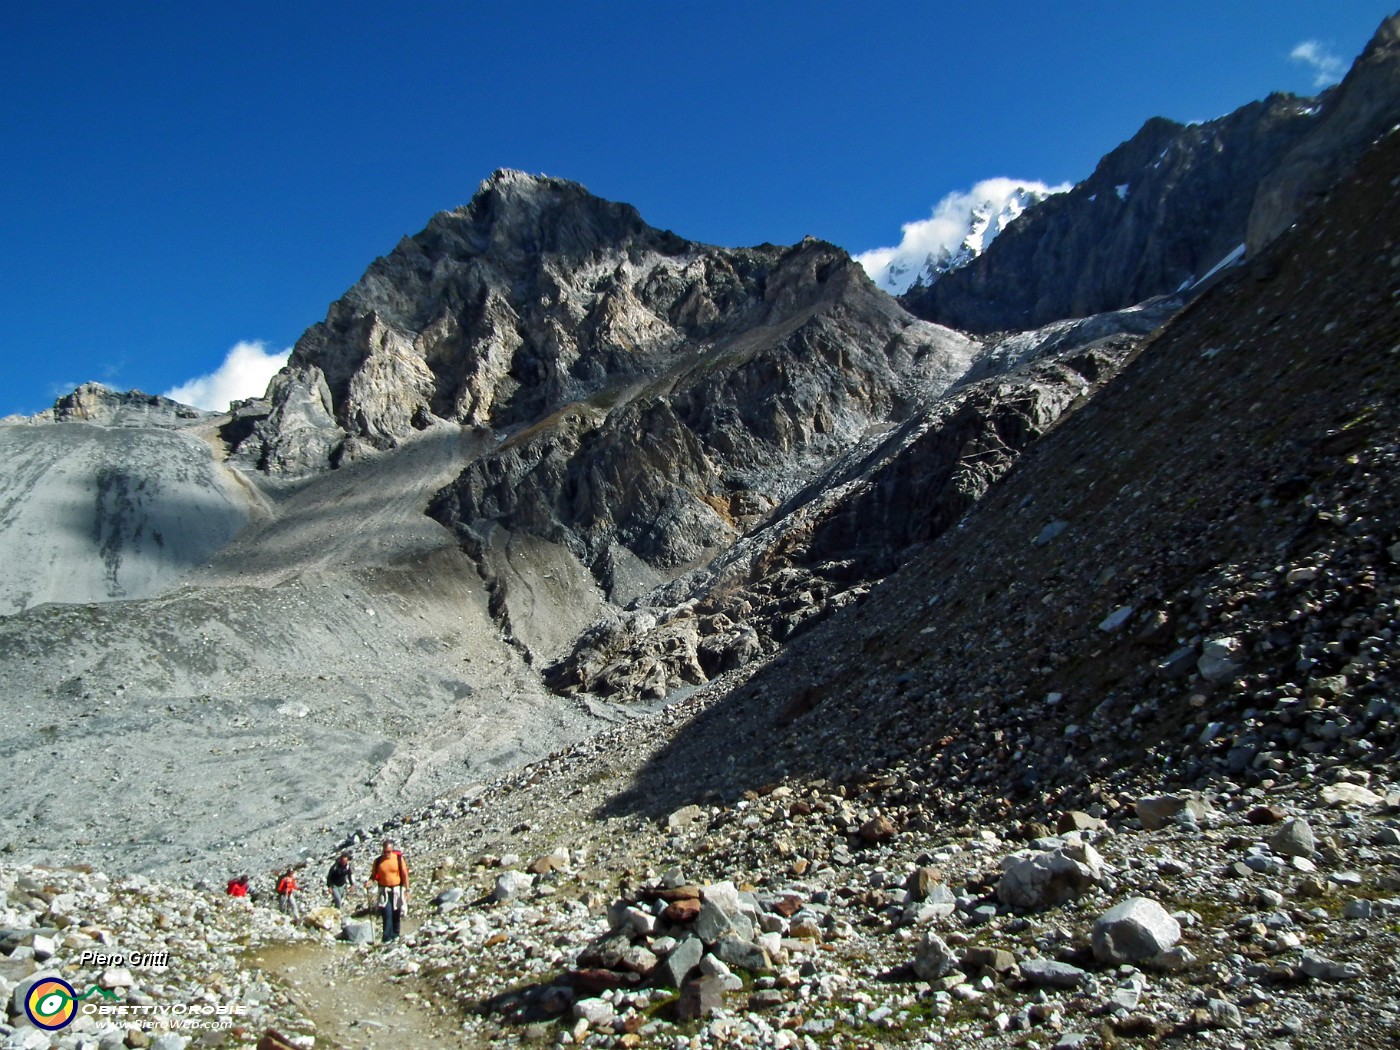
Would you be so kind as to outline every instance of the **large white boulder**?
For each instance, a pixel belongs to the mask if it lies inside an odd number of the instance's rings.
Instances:
[[[1091,937],[1095,957],[1101,962],[1115,964],[1143,962],[1159,955],[1171,948],[1181,938],[1180,924],[1158,903],[1148,898],[1137,897],[1120,903],[1101,916],[1094,924]]]

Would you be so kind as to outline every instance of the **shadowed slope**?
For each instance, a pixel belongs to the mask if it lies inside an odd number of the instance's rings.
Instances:
[[[1400,177],[1400,136],[1391,135],[1368,155],[1360,174],[1238,276],[1213,290],[1168,327],[1091,403],[1030,450],[963,522],[858,608],[841,613],[798,641],[746,683],[713,700],[646,767],[613,807],[657,814],[713,790],[729,795],[789,774],[849,776],[903,759],[922,784],[960,786],[963,803],[995,809],[1003,792],[1038,798],[1097,796],[1103,778],[1248,772],[1256,778],[1290,757],[1311,726],[1303,696],[1320,696],[1324,718],[1385,720],[1387,708],[1369,706],[1396,686],[1399,580],[1390,547],[1400,538],[1396,479],[1400,425],[1400,260],[1392,233],[1400,224],[1393,180]],[[1236,652],[1238,664],[1204,673],[1198,660],[1216,651]]]

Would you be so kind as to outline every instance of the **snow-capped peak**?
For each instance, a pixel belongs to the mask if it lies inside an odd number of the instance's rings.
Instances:
[[[968,191],[949,193],[933,209],[930,218],[902,225],[903,236],[899,246],[873,249],[855,256],[879,287],[897,296],[917,285],[929,286],[949,271],[966,265],[984,251],[996,237],[1028,208],[1051,195],[1069,190],[1068,184],[1052,187],[1036,181],[995,178],[981,181]]]

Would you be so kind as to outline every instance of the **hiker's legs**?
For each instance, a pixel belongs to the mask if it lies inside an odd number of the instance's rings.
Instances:
[[[332,885],[330,888],[335,908],[341,908],[343,905],[343,901],[346,889],[345,886]]]
[[[395,891],[391,890],[384,893],[383,918],[383,941],[387,942],[397,938],[399,933],[398,922],[397,899]]]

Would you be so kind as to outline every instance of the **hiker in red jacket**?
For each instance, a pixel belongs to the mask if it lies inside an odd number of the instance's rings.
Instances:
[[[243,875],[229,881],[227,885],[227,892],[229,896],[239,898],[247,898],[249,891],[249,876]]]

